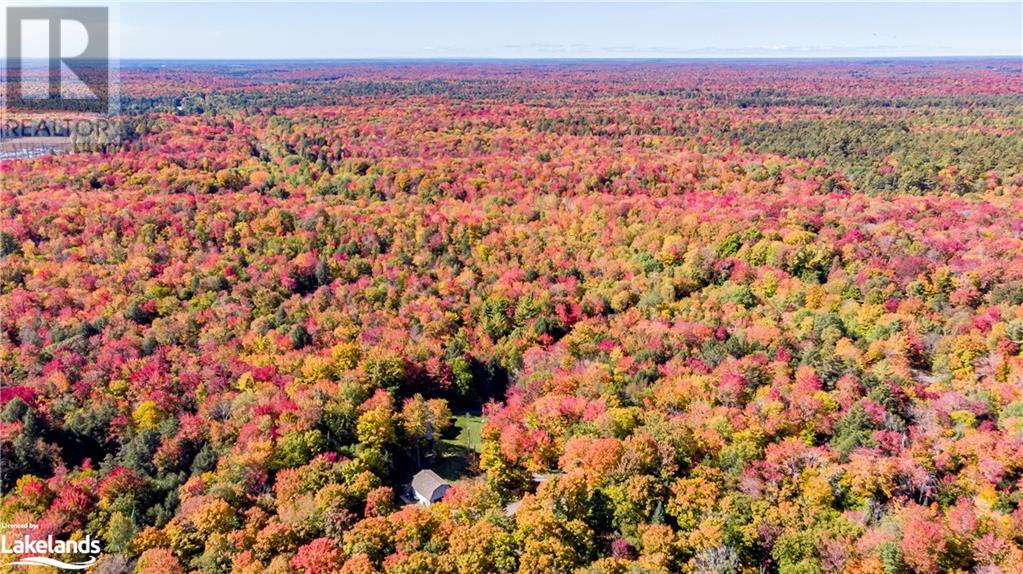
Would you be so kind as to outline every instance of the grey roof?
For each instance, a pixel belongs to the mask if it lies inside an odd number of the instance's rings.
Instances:
[[[426,469],[420,471],[413,476],[412,483],[412,487],[417,493],[429,499],[435,493],[436,489],[442,486],[450,486],[447,482],[430,469]]]
[[[505,506],[505,512],[507,516],[514,516],[522,505],[522,498],[512,502]]]

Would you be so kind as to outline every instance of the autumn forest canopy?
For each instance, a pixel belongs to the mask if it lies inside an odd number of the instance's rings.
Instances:
[[[31,537],[100,538],[104,551],[94,572],[149,574],[629,574],[652,573],[783,574],[1020,573],[1023,566],[1023,73],[1018,59],[868,61],[383,63],[126,63],[119,72],[123,138],[115,143],[76,141],[64,152],[2,162],[0,197],[0,523],[38,525]],[[433,505],[414,504],[409,481],[422,469],[434,470],[453,487]]]

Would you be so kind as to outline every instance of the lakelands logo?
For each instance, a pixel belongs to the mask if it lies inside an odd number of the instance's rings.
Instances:
[[[9,564],[20,566],[47,566],[67,570],[84,570],[94,565],[101,550],[100,541],[88,535],[83,540],[66,540],[54,539],[52,535],[44,539],[33,539],[27,535],[19,537],[10,537],[3,533],[0,537],[0,554],[7,555],[14,555],[18,558]],[[67,554],[89,555],[88,560],[77,562],[65,562],[51,556]]]

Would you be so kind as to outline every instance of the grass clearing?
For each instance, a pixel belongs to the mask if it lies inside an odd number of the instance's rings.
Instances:
[[[479,453],[481,449],[481,431],[484,421],[481,413],[466,412],[454,415],[455,420],[454,426],[457,431],[457,435],[441,439],[447,445],[462,448]]]

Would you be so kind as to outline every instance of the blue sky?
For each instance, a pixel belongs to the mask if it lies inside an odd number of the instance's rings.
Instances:
[[[181,4],[123,3],[118,10],[120,51],[122,58],[257,58],[554,58],[829,57],[1016,55],[1023,53],[1021,2],[993,3],[772,2],[664,3],[629,4],[584,2],[568,3],[337,3],[187,3]]]

